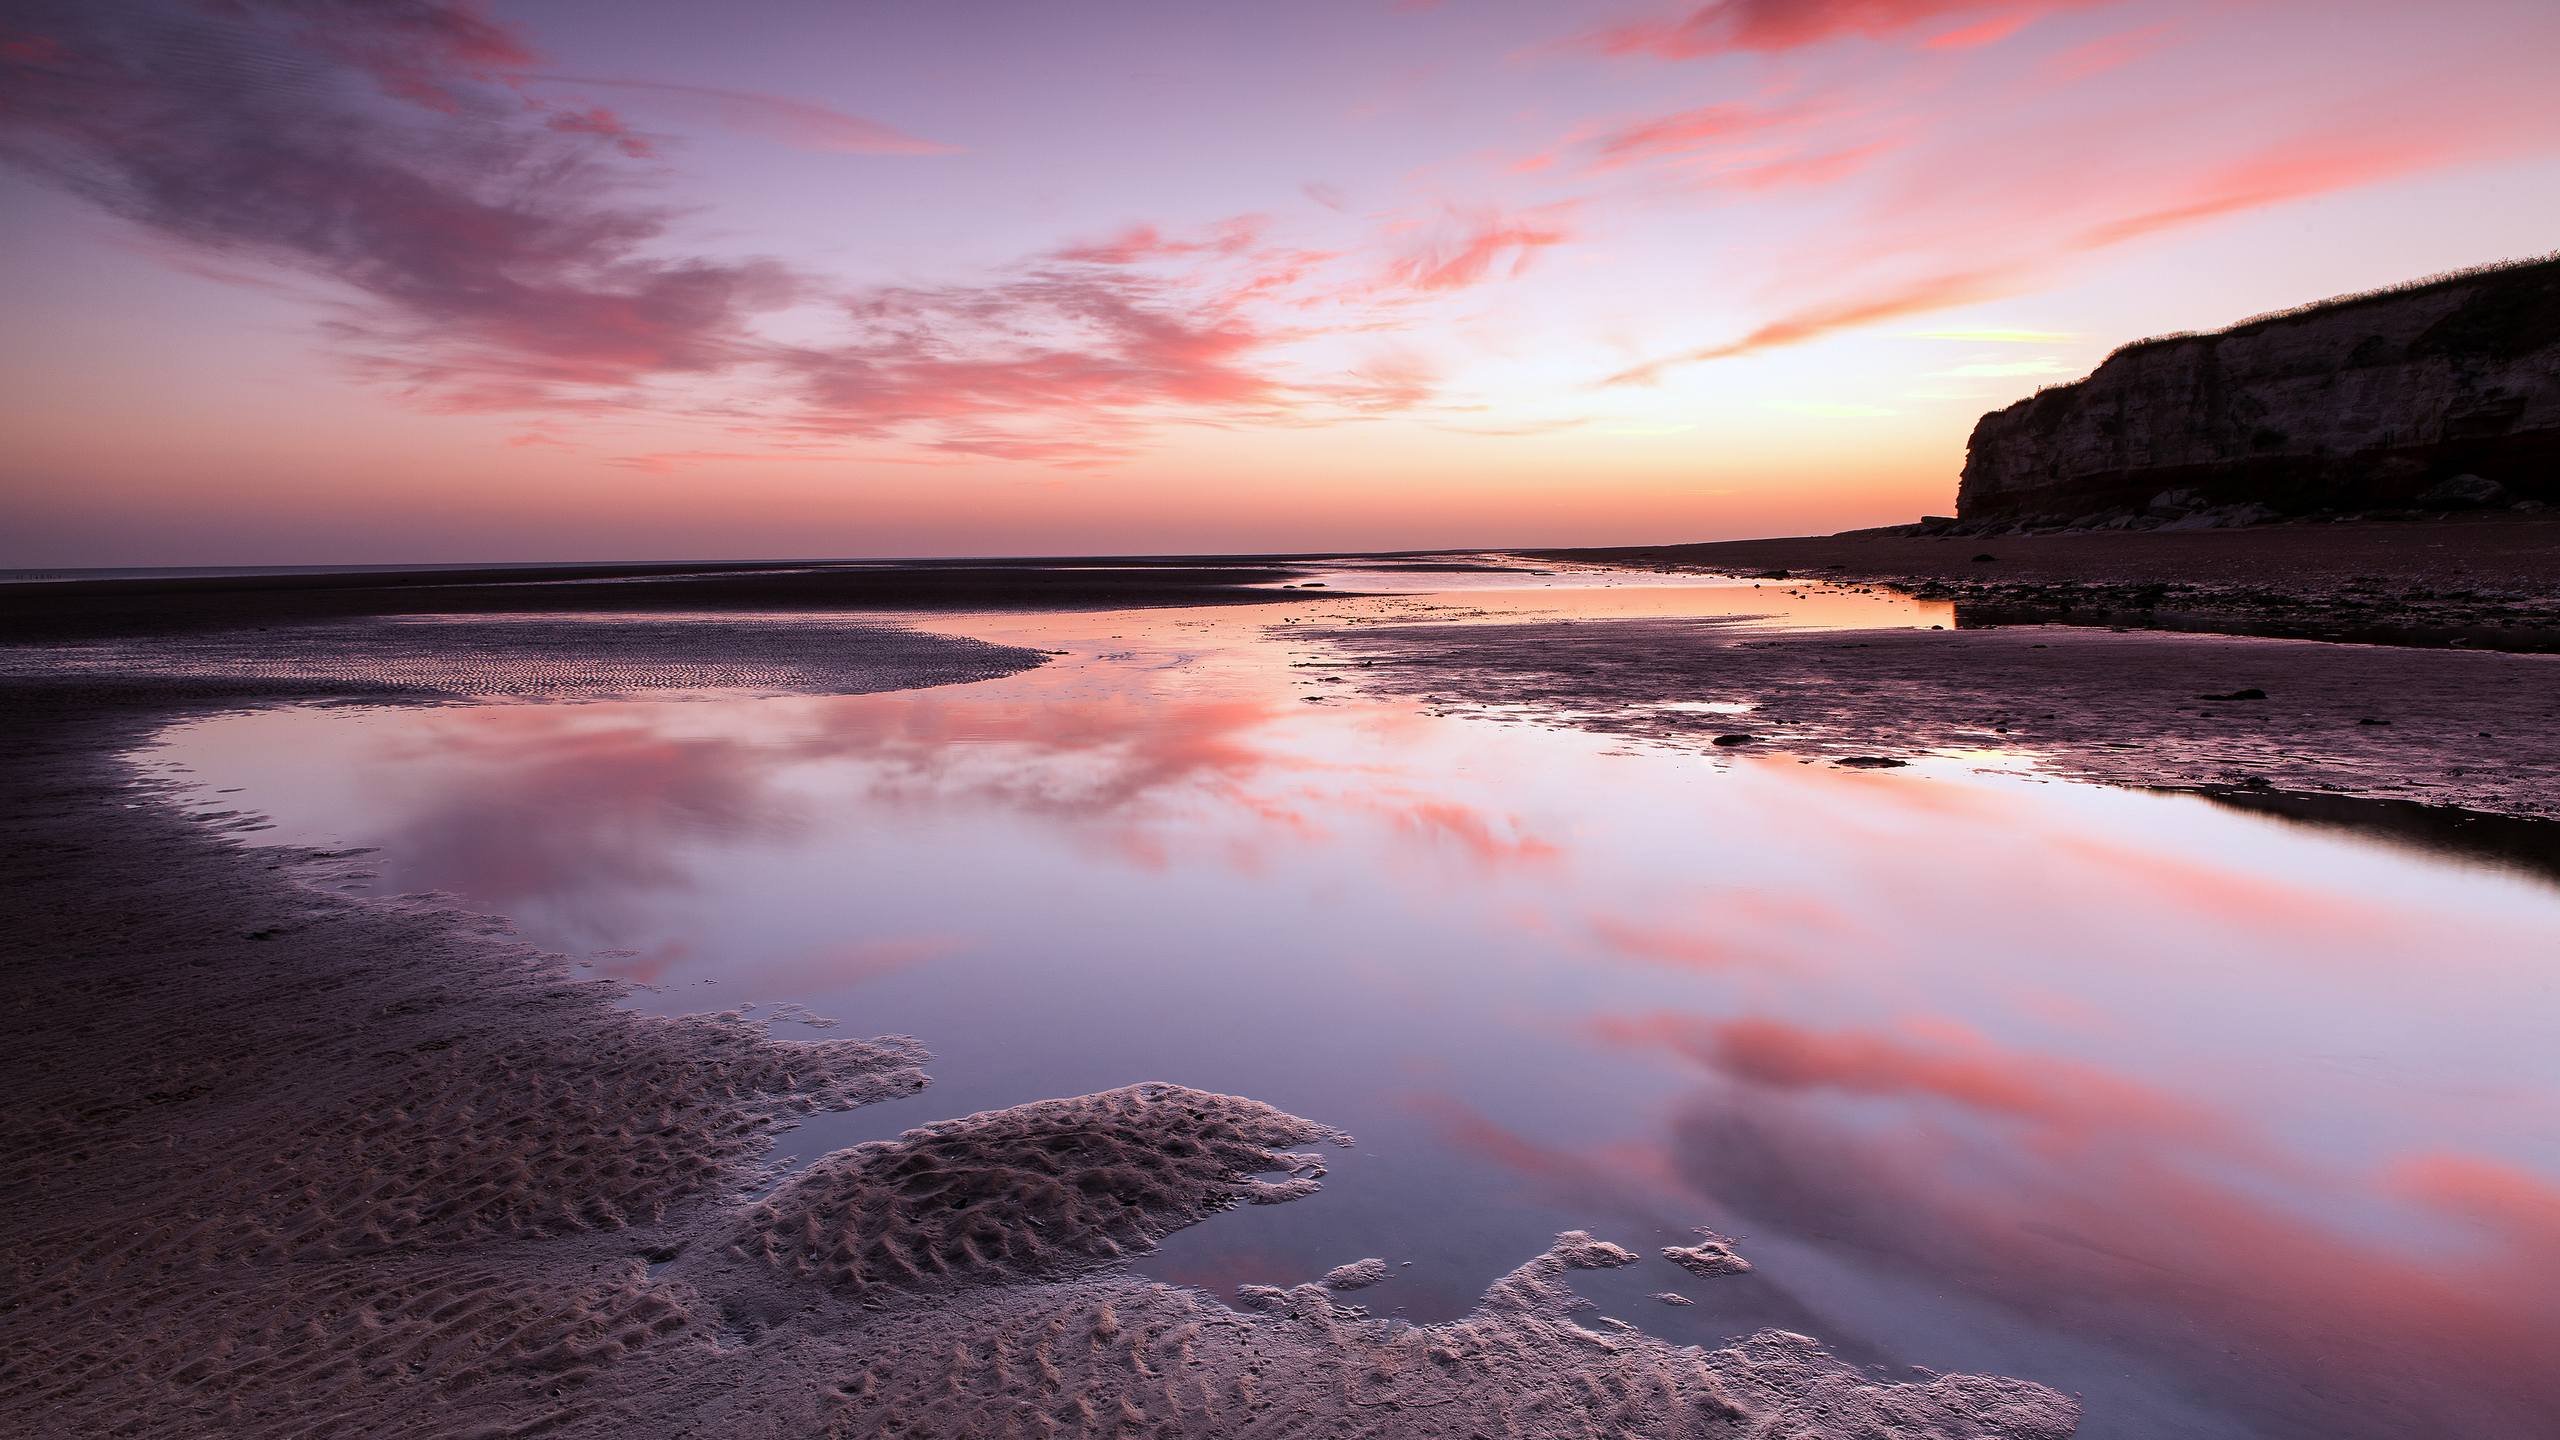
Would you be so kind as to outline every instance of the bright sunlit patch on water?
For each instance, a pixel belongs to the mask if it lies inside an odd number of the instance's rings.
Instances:
[[[1446,1317],[1564,1228],[1589,1228],[1651,1254],[1716,1228],[1758,1268],[1706,1279],[1657,1261],[1581,1281],[1608,1313],[1689,1340],[1779,1325],[1872,1361],[2018,1374],[2085,1393],[2092,1436],[2248,1434],[2231,1419],[2317,1385],[2451,1391],[2518,1373],[2560,1317],[2560,1053],[2548,1044],[2560,892],[2544,883],[2174,797],[2037,780],[2031,756],[1988,746],[1886,772],[1676,749],[1363,700],[1323,645],[1294,638],[1306,617],[1478,600],[1469,592],[1267,609],[948,618],[935,627],[1064,652],[1052,666],[981,684],[882,695],[269,711],[178,726],[154,754],[277,825],[260,839],[374,848],[315,877],[372,896],[439,890],[512,920],[523,937],[645,986],[633,1003],[666,1013],[751,1006],[785,1026],[839,1016],[834,1034],[914,1033],[936,1053],[924,1095],[812,1121],[787,1142],[803,1158],[934,1118],[1155,1079],[1247,1095],[1354,1133],[1319,1198],[1225,1215],[1177,1235],[1145,1268],[1186,1284],[1299,1283],[1375,1255],[1389,1278],[1357,1296],[1378,1313]]]
[[[1920,600],[1876,586],[1716,577],[1689,573],[1631,571],[1579,565],[1533,565],[1499,556],[1455,558],[1484,565],[1473,569],[1329,569],[1322,572],[1321,587],[1342,593],[1328,611],[1347,622],[1484,623],[1541,619],[1698,618],[1757,628],[1820,629],[1953,628],[1953,602]],[[1306,582],[1274,582],[1263,589],[1301,588]]]

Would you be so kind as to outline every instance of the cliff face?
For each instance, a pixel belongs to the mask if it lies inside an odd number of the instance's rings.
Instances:
[[[2095,513],[2139,511],[2161,492],[2187,491],[2198,505],[2262,505],[2283,513],[2411,505],[2437,486],[2434,504],[2463,491],[2481,499],[2560,501],[2560,258],[2455,276],[2394,292],[2344,299],[2243,323],[2223,332],[2148,340],[2117,351],[2084,381],[2050,390],[1984,417],[1973,432],[1957,502],[1960,518],[2068,521]]]

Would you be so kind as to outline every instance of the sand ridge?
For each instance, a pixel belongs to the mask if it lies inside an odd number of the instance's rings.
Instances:
[[[763,1436],[896,1433],[931,1437],[1087,1435],[1285,1437],[1310,1436],[1520,1437],[1524,1440],[1597,1440],[1601,1437],[1834,1437],[2057,1440],[2073,1431],[2077,1412],[2064,1396],[2023,1382],[1962,1375],[1892,1383],[1828,1357],[1811,1339],[1770,1330],[1715,1351],[1669,1344],[1637,1331],[1582,1326],[1569,1272],[1632,1261],[1631,1251],[1570,1231],[1550,1249],[1494,1283],[1475,1313],[1426,1327],[1373,1318],[1340,1304],[1321,1283],[1296,1286],[1263,1310],[1240,1312],[1192,1290],[1116,1278],[962,1293],[940,1308],[889,1310],[844,1333],[804,1329],[789,1341],[799,1367],[837,1376],[833,1390],[799,1401],[761,1375],[725,1377],[717,1393],[757,1412],[720,1433]]]

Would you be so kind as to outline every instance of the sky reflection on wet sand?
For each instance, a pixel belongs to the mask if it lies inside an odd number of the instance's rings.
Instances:
[[[1755,1273],[1700,1281],[1659,1262],[1591,1283],[1608,1312],[1685,1340],[1780,1324],[1872,1361],[2015,1373],[2085,1394],[2088,1435],[2531,1434],[2560,1404],[2546,1349],[2560,1329],[2560,1063],[2548,1041],[2560,892],[2536,881],[2171,797],[2049,783],[1949,759],[1886,775],[1664,750],[1357,699],[1272,610],[953,619],[941,628],[1067,652],[1050,667],[979,685],[886,695],[263,712],[181,726],[156,753],[278,822],[262,839],[368,846],[366,892],[446,891],[511,918],[526,938],[648,986],[633,1003],[662,1012],[800,1003],[857,1033],[912,1032],[936,1054],[924,1095],[813,1121],[786,1143],[802,1157],[942,1116],[1154,1078],[1250,1095],[1357,1135],[1315,1200],[1224,1216],[1177,1236],[1146,1269],[1185,1283],[1298,1282],[1368,1254],[1396,1268],[1363,1302],[1423,1319],[1454,1313],[1558,1229],[1583,1226],[1649,1251],[1704,1225],[1740,1236]],[[1385,618],[1428,604],[1514,610],[1530,592],[1450,590],[1423,600],[1334,602],[1325,610]],[[1680,604],[1677,586],[1659,592],[1540,590],[1539,605]],[[1708,613],[1753,594],[1689,591]]]

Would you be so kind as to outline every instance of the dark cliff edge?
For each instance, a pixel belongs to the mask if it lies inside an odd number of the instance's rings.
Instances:
[[[2535,506],[2560,501],[2560,255],[2454,274],[2247,320],[2220,332],[2157,337],[2120,348],[2083,381],[2050,389],[1982,418],[1973,432],[1957,501],[1961,520],[2081,526],[2221,509],[2231,520],[2382,509]]]

